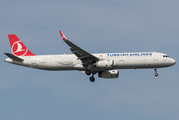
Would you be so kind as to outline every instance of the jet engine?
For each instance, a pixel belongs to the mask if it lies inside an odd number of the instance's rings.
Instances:
[[[113,67],[114,63],[114,61],[112,60],[100,60],[102,61],[98,61],[95,63],[96,67],[103,68],[109,68]]]
[[[119,71],[117,70],[110,70],[108,71],[99,72],[98,75],[98,76],[102,78],[118,78],[119,74]]]

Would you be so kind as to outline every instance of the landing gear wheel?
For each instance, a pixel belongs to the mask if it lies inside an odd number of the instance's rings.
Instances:
[[[84,72],[88,75],[92,74],[90,73],[92,72],[88,69]]]
[[[156,78],[158,75],[158,73],[155,73]]]
[[[95,79],[92,75],[90,78],[91,83],[92,82],[96,81],[95,80]]]

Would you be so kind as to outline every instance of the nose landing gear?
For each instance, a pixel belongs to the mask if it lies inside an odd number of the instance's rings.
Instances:
[[[157,77],[158,76],[157,69],[158,68],[154,68],[155,74],[153,74]]]

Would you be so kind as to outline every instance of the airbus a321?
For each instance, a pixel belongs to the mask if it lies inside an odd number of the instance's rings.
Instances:
[[[46,70],[58,71],[59,70],[77,70],[82,71],[87,75],[91,75],[90,79],[91,83],[95,81],[94,74],[98,74],[99,77],[104,78],[118,78],[119,74],[119,71],[115,69],[141,69],[150,68],[154,69],[155,74],[156,78],[158,76],[157,69],[158,68],[168,67],[173,65],[177,62],[175,60],[171,58],[167,55],[163,53],[155,52],[143,52],[121,53],[102,53],[92,54],[84,50],[73,43],[67,39],[61,31],[59,31],[61,36],[65,43],[69,46],[72,53],[73,54],[69,54],[47,55],[36,55],[30,52],[26,47],[15,34],[10,34],[8,35],[12,53],[4,53],[10,58],[6,58],[5,61],[6,62],[22,66],[39,69]]]

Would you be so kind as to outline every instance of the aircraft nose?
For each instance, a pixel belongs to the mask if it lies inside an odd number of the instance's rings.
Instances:
[[[171,61],[172,65],[175,65],[176,63],[176,62],[173,58]]]

